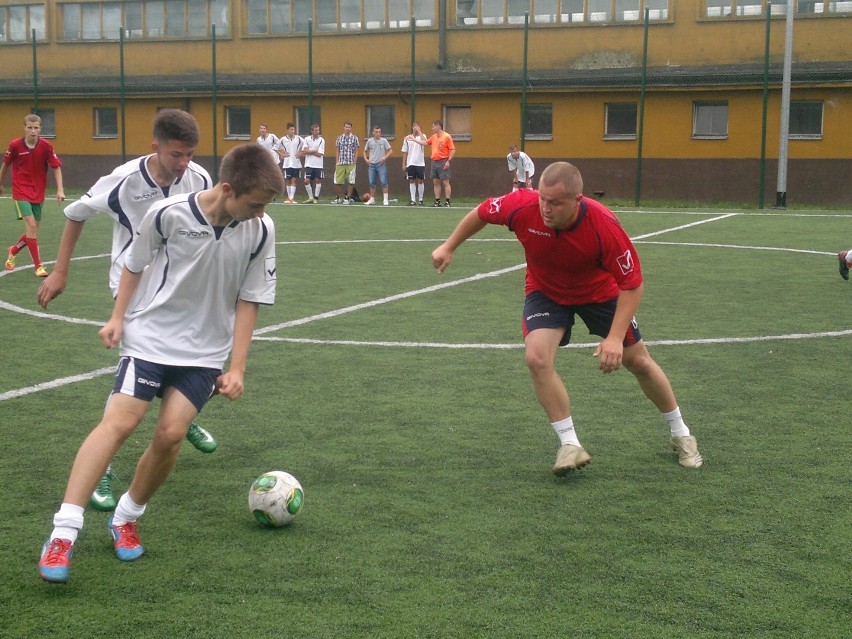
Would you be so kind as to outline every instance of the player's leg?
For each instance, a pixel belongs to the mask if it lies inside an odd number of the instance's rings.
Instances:
[[[852,269],[852,248],[851,250],[838,252],[839,272],[843,280],[849,280],[850,267]],[[8,269],[8,262],[7,267]]]
[[[387,164],[381,164],[378,168],[378,176],[382,186],[383,200],[383,205],[388,207],[389,203],[389,196],[388,175]]]
[[[441,179],[437,177],[433,177],[433,189],[435,201],[434,202],[433,207],[440,207],[441,185]]]
[[[445,206],[448,207],[451,205],[452,189],[449,175],[449,171],[446,172],[446,177],[442,179],[442,183],[444,191],[445,202]]]
[[[343,166],[338,164],[335,169],[333,181],[336,197],[335,203],[342,203],[344,196],[344,186],[346,179]]]
[[[310,176],[310,169],[306,168],[303,183],[308,196],[308,199],[303,203],[313,203],[314,199],[312,178]]]
[[[676,398],[668,378],[660,366],[652,359],[643,340],[624,347],[623,364],[636,378],[645,396],[652,401],[670,426],[672,447],[679,452],[679,464],[688,468],[699,468],[703,463],[703,459],[697,448],[697,442],[690,432],[681,415]]]

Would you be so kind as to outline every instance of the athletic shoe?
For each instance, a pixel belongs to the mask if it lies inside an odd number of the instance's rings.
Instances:
[[[678,463],[683,467],[688,468],[700,468],[703,463],[703,459],[697,448],[697,440],[692,436],[671,437],[671,445],[672,449],[678,451],[679,455]]]
[[[341,204],[345,205],[349,205],[351,201],[349,199],[345,199],[343,200],[342,200]]]
[[[95,490],[90,497],[89,501],[89,505],[93,508],[99,511],[106,512],[112,511],[116,508],[117,502],[112,490],[111,482],[114,477],[112,471],[108,469],[104,476],[100,480]]]
[[[432,204],[432,208],[440,208],[441,206],[440,201],[436,200],[434,204]]]
[[[375,203],[375,199],[373,198],[369,198],[365,203],[365,205],[374,205]]]
[[[144,553],[144,549],[139,539],[137,532],[137,526],[136,522],[129,522],[121,526],[112,525],[114,516],[111,516],[108,522],[108,527],[113,539],[115,553],[119,560],[124,561],[131,561],[136,559]]]
[[[305,204],[312,204],[316,203],[316,200],[312,198],[309,198],[305,200],[302,202]]]
[[[11,248],[8,253],[7,259],[5,262],[5,269],[9,271],[14,270],[16,263],[16,255],[12,253]]]
[[[195,448],[204,453],[212,453],[217,449],[218,443],[210,433],[195,422],[192,422],[186,434],[186,438]]]
[[[582,447],[566,444],[560,447],[553,469],[554,474],[561,477],[590,463],[590,456]]]
[[[383,204],[383,206],[389,206],[389,202],[388,201],[384,201]]]
[[[408,203],[408,206],[416,206],[416,202],[413,200]]]
[[[70,540],[55,538],[44,543],[38,565],[40,577],[45,581],[55,583],[66,583],[69,579],[70,560],[73,555],[73,544]]]
[[[339,198],[335,198],[332,202],[332,204],[341,204],[341,199]]]
[[[422,200],[419,201],[419,206],[424,206],[424,201]]]
[[[444,207],[450,207],[451,205],[449,198],[445,202]]]
[[[44,278],[48,276],[48,272],[43,265],[38,267],[35,270],[35,276],[37,277]]]
[[[838,254],[839,266],[839,272],[841,276],[844,280],[849,280],[849,276],[850,270],[849,266],[847,262],[847,251],[843,251]],[[7,260],[7,269],[9,269],[9,263]],[[14,267],[14,261],[13,264]]]

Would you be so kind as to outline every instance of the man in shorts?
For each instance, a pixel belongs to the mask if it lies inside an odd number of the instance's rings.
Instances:
[[[431,160],[430,175],[433,181],[433,187],[435,199],[432,208],[441,207],[440,197],[442,186],[445,199],[444,206],[451,207],[451,177],[450,164],[456,152],[452,136],[444,131],[442,120],[435,120],[432,124],[432,135],[424,141],[412,135],[408,135],[406,139],[422,146],[431,146]]]
[[[336,165],[334,179],[334,183],[337,197],[334,203],[349,204],[351,200],[352,190],[355,182],[356,162],[360,142],[357,136],[352,133],[352,121],[344,121],[344,132],[336,140]]]
[[[433,266],[441,273],[449,265],[458,246],[489,224],[501,224],[513,231],[525,249],[527,269],[522,327],[525,345],[525,357],[536,394],[561,442],[552,472],[561,477],[589,463],[591,457],[581,445],[574,428],[568,392],[555,366],[558,349],[569,342],[576,314],[582,319],[590,332],[603,338],[594,351],[601,372],[611,373],[623,366],[637,378],[642,391],[655,405],[670,428],[672,448],[679,452],[679,464],[686,468],[698,468],[704,463],[696,442],[683,419],[668,377],[648,353],[634,316],[642,298],[643,280],[636,249],[612,212],[603,205],[582,195],[583,183],[578,169],[565,161],[547,166],[540,179],[538,191],[522,190],[482,202],[462,219],[448,239],[431,253]]]
[[[521,189],[533,188],[532,179],[535,173],[535,167],[531,157],[519,149],[517,145],[514,144],[509,146],[509,152],[506,157],[509,173],[513,175],[513,185],[512,192]]]
[[[301,153],[304,160],[304,185],[309,197],[304,203],[317,204],[319,200],[324,174],[323,166],[325,150],[325,140],[320,134],[320,128],[319,124],[312,124],[311,129],[311,135],[305,138]]]
[[[304,144],[304,140],[296,134],[296,128],[294,123],[287,123],[287,134],[280,138],[276,148],[282,162],[286,186],[287,204],[296,204],[296,193],[302,167],[301,160]]]
[[[413,121],[411,138],[416,138],[417,142],[407,136],[404,140],[401,151],[403,171],[409,184],[410,197],[409,206],[424,205],[425,156],[423,145],[428,138],[422,133],[420,121]]]
[[[41,221],[43,205],[45,198],[48,166],[53,169],[57,189],[56,194],[57,201],[61,202],[65,199],[60,161],[51,144],[40,136],[41,128],[41,118],[34,114],[28,114],[24,119],[25,136],[11,141],[0,169],[0,194],[2,194],[2,182],[9,168],[12,167],[12,195],[18,218],[24,221],[25,231],[13,245],[9,247],[5,268],[10,271],[15,268],[18,253],[26,246],[31,256],[37,277],[47,277],[48,273],[41,261],[37,237]]]
[[[54,528],[43,547],[38,566],[40,576],[47,582],[67,583],[75,542],[83,525],[85,503],[113,456],[140,424],[155,396],[161,399],[154,436],[140,458],[128,491],[121,498],[107,525],[118,560],[133,561],[144,553],[136,526],[151,498],[170,475],[189,425],[215,391],[233,401],[243,395],[247,357],[260,304],[273,304],[276,295],[275,227],[263,208],[284,191],[283,176],[269,152],[255,143],[232,148],[221,160],[218,183],[205,191],[178,195],[154,204],[146,215],[127,254],[112,315],[98,334],[106,348],[120,347],[120,359],[113,390],[101,420],[83,442],[74,460],[62,504],[54,519]]]

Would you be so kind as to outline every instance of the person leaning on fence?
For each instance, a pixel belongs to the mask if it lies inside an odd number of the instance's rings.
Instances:
[[[532,179],[535,173],[535,167],[533,162],[529,155],[518,149],[517,145],[514,144],[509,146],[509,152],[506,157],[508,166],[509,173],[513,174],[513,186],[512,191],[516,191],[520,189],[533,188]]]
[[[82,443],[73,464],[62,503],[38,563],[39,574],[46,582],[67,583],[74,546],[84,522],[84,509],[88,497],[113,456],[139,425],[156,395],[161,398],[155,432],[137,465],[133,480],[107,523],[117,559],[132,562],[145,552],[138,535],[137,521],[172,470],[190,423],[215,392],[233,401],[243,395],[248,354],[260,304],[273,304],[276,290],[275,227],[263,209],[284,190],[284,177],[266,149],[253,143],[235,147],[224,156],[219,168],[220,181],[208,190],[175,196],[152,205],[141,224],[127,256],[112,314],[98,334],[106,348],[120,347],[120,358],[113,389],[101,420]]]
[[[541,176],[538,191],[521,190],[482,202],[462,219],[447,240],[432,252],[432,265],[441,273],[448,267],[458,246],[491,223],[508,226],[524,247],[527,267],[522,326],[525,346],[525,357],[536,395],[561,443],[552,472],[561,477],[589,463],[591,457],[581,445],[574,428],[568,392],[554,364],[560,347],[569,343],[576,314],[580,316],[590,332],[603,338],[593,352],[602,373],[612,373],[624,365],[638,380],[641,390],[654,404],[670,427],[672,448],[678,451],[680,466],[699,469],[703,462],[695,440],[683,419],[668,378],[647,351],[634,316],[643,295],[643,280],[637,252],[613,213],[603,205],[582,195],[583,183],[578,169],[565,161],[549,165]]]
[[[12,196],[18,218],[24,222],[25,231],[13,245],[9,247],[5,267],[9,272],[15,268],[18,253],[26,246],[33,261],[35,276],[40,277],[47,277],[48,273],[41,261],[38,240],[38,236],[46,190],[48,166],[53,169],[56,186],[56,198],[59,203],[65,199],[60,161],[51,144],[40,136],[41,128],[41,118],[33,113],[24,117],[24,137],[13,139],[10,143],[0,167],[0,194],[2,194],[2,182],[10,166],[12,170]]]
[[[336,138],[336,162],[334,178],[336,197],[335,203],[350,204],[352,192],[355,181],[357,156],[360,143],[358,136],[352,133],[352,121],[344,121],[344,132]]]

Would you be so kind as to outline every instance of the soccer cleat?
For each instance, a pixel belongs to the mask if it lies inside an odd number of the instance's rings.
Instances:
[[[212,453],[217,449],[218,443],[210,433],[195,422],[192,422],[186,434],[186,439],[198,450],[205,453]]]
[[[5,269],[9,271],[14,270],[16,263],[16,255],[12,253],[11,248],[8,253],[7,259],[5,262]]]
[[[113,539],[115,553],[119,560],[124,561],[132,561],[138,558],[144,553],[144,549],[138,536],[136,522],[129,522],[120,526],[113,525],[113,520],[114,516],[111,516],[108,522],[108,527]]]
[[[36,277],[45,278],[48,276],[48,272],[44,266],[40,264],[35,270],[35,275]]]
[[[309,198],[305,200],[302,202],[305,204],[312,204],[316,203],[316,200],[312,198]]]
[[[419,201],[419,206],[424,206],[424,201],[422,200]]]
[[[341,204],[341,199],[339,198],[334,198],[336,199],[332,201],[332,204]]]
[[[839,268],[839,272],[841,276],[844,280],[849,280],[849,276],[850,270],[849,265],[847,261],[847,251],[843,251],[838,254]],[[9,263],[7,260],[7,269],[9,269]]]
[[[445,202],[444,207],[450,207],[451,205],[449,198]]]
[[[441,201],[437,200],[432,204],[432,208],[440,208],[441,206],[440,202]]]
[[[570,444],[565,444],[560,447],[553,469],[553,473],[557,476],[561,477],[590,463],[590,455],[581,447]]]
[[[112,471],[108,469],[99,482],[95,490],[90,497],[89,501],[89,505],[96,510],[104,512],[112,511],[116,508],[117,502],[113,493],[111,483],[114,478]]]
[[[697,448],[697,440],[692,436],[671,437],[671,445],[672,449],[678,451],[679,455],[678,463],[683,467],[688,468],[700,468],[703,463],[703,459]]]
[[[40,577],[45,581],[53,583],[65,583],[69,580],[70,561],[73,554],[73,544],[70,540],[55,538],[45,542],[38,565]]]
[[[413,200],[408,203],[408,206],[416,206],[416,202]]]
[[[365,203],[365,205],[374,205],[375,203],[375,199],[371,197]]]

